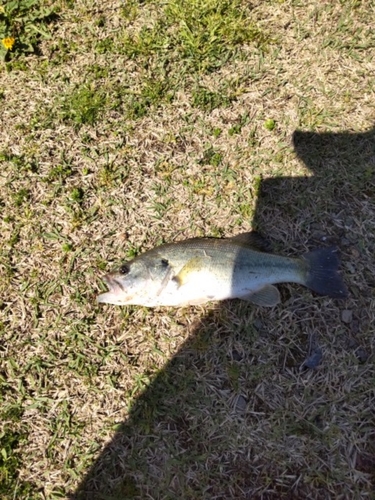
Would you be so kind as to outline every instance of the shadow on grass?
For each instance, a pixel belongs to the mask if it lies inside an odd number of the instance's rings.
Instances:
[[[313,455],[330,454],[329,435],[323,436],[324,418],[330,418],[320,410],[316,415],[310,404],[322,396],[315,384],[310,385],[311,397],[308,415],[297,399],[296,412],[301,411],[301,419],[293,413],[293,403],[288,414],[285,401],[297,397],[295,392],[288,392],[300,375],[299,368],[308,350],[306,331],[314,331],[313,313],[304,316],[304,301],[297,302],[301,289],[291,296],[295,287],[282,286],[283,306],[278,310],[280,315],[290,308],[301,320],[290,324],[290,330],[280,339],[280,331],[272,327],[275,314],[244,302],[227,301],[213,307],[212,311],[193,326],[188,340],[134,404],[128,420],[123,423],[111,442],[103,451],[71,499],[147,499],[306,498],[313,488],[318,498],[330,496],[317,472],[314,483],[314,466],[323,467],[322,462],[299,456],[301,446],[308,440]],[[359,240],[362,233],[357,224],[366,224],[366,208],[375,201],[375,130],[360,134],[295,132],[292,138],[296,153],[312,173],[312,177],[296,178],[282,177],[265,180],[261,183],[255,219],[257,229],[281,243],[276,252],[295,252],[327,243],[338,243],[343,253],[344,268],[351,259],[350,249],[371,243]],[[369,474],[374,464],[375,446],[363,449],[353,467],[359,476]],[[334,494],[346,491],[347,485],[328,465],[321,473],[331,477]],[[337,326],[337,319],[330,320],[332,309],[326,313],[325,324],[333,331]],[[285,400],[280,400],[280,392],[272,391],[278,384],[283,384]],[[348,284],[352,295],[360,292],[348,278]],[[295,245],[287,249],[288,241]]]

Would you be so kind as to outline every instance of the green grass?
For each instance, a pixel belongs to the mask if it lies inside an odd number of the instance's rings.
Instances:
[[[79,126],[84,124],[93,125],[96,123],[105,104],[105,97],[101,92],[86,85],[82,85],[64,98],[61,111],[61,116],[63,120],[69,120]]]
[[[160,56],[171,64],[183,61],[187,65],[185,69],[201,72],[208,72],[219,69],[238,49],[239,53],[244,44],[253,43],[266,43],[267,37],[248,19],[249,9],[239,1],[232,2],[213,0],[208,1],[196,0],[190,2],[183,0],[177,0],[164,4],[160,4],[160,16],[154,26],[150,27],[144,26],[134,35],[127,35],[124,41],[124,47],[126,55],[132,58],[138,58],[142,61],[154,55]],[[136,11],[131,8],[130,13],[132,20],[136,21]]]
[[[18,433],[10,428],[10,429],[5,426],[0,441],[1,456],[0,461],[0,480],[1,484],[0,489],[0,493],[4,495],[8,495],[10,490],[11,491],[24,498],[31,493],[36,486],[30,482],[18,481],[18,471],[22,464],[19,453],[17,451],[22,444],[26,441],[24,435]]]
[[[49,5],[49,2],[45,2],[36,0],[10,0],[0,6],[0,45],[0,60],[7,61],[19,57],[23,54],[35,53],[42,38],[47,39],[51,37],[48,27],[48,25],[56,15],[54,6]]]
[[[236,99],[236,95],[230,95],[229,93],[215,92],[211,91],[204,87],[198,86],[193,90],[192,95],[192,105],[206,111],[210,112],[217,108],[222,107],[228,107],[232,101]]]
[[[14,49],[2,65],[0,151],[0,497],[8,500],[69,498],[75,493],[83,498],[244,498],[311,498],[371,498],[374,488],[373,350],[374,320],[374,122],[374,36],[368,26],[373,8],[371,2],[262,2],[183,0],[88,3],[80,1],[53,4],[60,18],[42,17],[36,23],[52,36],[33,35],[34,53]],[[255,228],[267,235],[275,252],[294,256],[318,246],[335,244],[340,247],[343,273],[351,294],[345,303],[315,296],[300,286],[280,285],[282,304],[270,311],[239,301],[183,309],[99,306],[94,299],[106,287],[100,277],[120,263],[160,243],[196,236],[228,236]],[[324,355],[315,370],[302,368],[315,342]],[[49,2],[30,3],[30,9],[49,9]]]

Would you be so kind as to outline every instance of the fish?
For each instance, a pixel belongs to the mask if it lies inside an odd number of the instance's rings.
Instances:
[[[226,238],[193,238],[157,246],[124,263],[115,271],[104,276],[103,280],[109,288],[108,292],[98,295],[97,302],[118,305],[135,305],[149,307],[167,306],[180,307],[205,304],[210,301],[218,301],[237,298],[248,301],[260,306],[272,307],[281,302],[279,290],[274,285],[278,283],[294,283],[303,285],[318,294],[341,299],[347,296],[347,288],[338,272],[339,260],[337,247],[319,248],[298,257],[288,257],[270,253],[266,240],[255,231]]]

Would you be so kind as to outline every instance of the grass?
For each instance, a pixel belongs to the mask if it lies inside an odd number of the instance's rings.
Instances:
[[[109,498],[337,498],[372,498],[374,487],[375,430],[373,412],[374,256],[374,35],[368,24],[374,13],[371,1],[326,3],[217,1],[119,2],[61,2],[54,6],[58,15],[37,20],[51,37],[36,36],[34,54],[17,49],[1,64],[0,193],[0,359],[0,498],[8,499]],[[257,228],[269,238],[275,251],[293,256],[318,246],[337,244],[342,252],[342,271],[351,293],[344,303],[313,295],[302,287],[281,285],[282,304],[268,311],[237,300],[182,309],[100,306],[94,300],[105,287],[100,277],[115,265],[157,244],[193,236],[227,236]],[[39,8],[47,13],[50,3],[42,1]]]
[[[56,16],[54,9],[48,2],[41,2],[37,0],[24,0],[12,1],[12,0],[0,6],[0,38],[1,42],[0,49],[0,57],[3,62],[8,61],[20,54],[29,53],[33,53],[37,51],[39,42],[43,38],[49,38],[48,25]]]

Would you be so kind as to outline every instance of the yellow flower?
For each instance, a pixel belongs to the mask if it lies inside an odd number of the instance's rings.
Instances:
[[[14,46],[15,40],[13,37],[9,37],[2,39],[2,43],[4,47],[8,50],[12,50],[13,46]]]
[[[0,6],[0,13],[5,13],[5,10],[3,6],[1,4]]]

